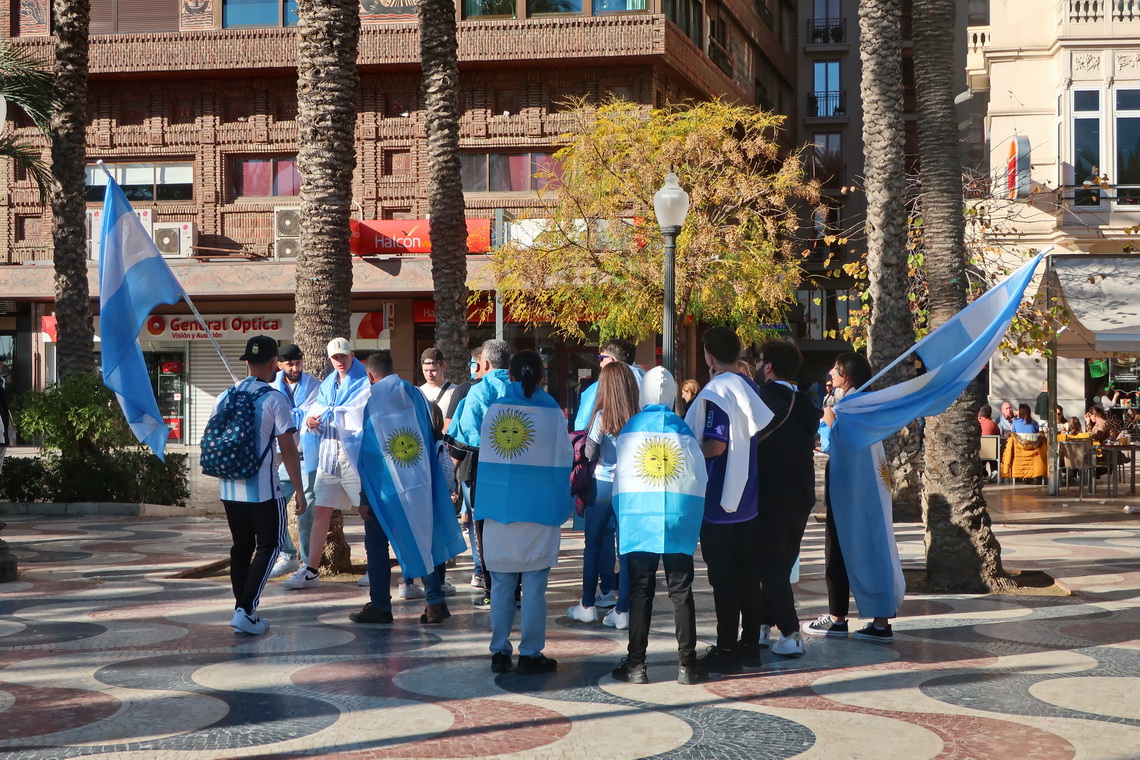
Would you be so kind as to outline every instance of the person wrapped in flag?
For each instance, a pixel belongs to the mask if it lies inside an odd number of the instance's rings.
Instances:
[[[701,448],[689,426],[670,409],[677,391],[672,377],[662,366],[648,370],[642,382],[643,410],[630,419],[618,437],[612,499],[618,520],[619,552],[625,558],[630,580],[629,642],[627,659],[611,673],[616,679],[634,683],[649,683],[645,661],[658,564],[663,564],[674,617],[678,651],[678,682],[691,685],[707,679],[707,673],[697,664],[695,607],[692,589],[694,574],[694,555],[704,516],[705,491],[708,477]]]
[[[427,605],[419,621],[425,624],[439,623],[450,617],[442,588],[442,570],[446,562],[466,549],[454,512],[448,485],[436,453],[436,435],[427,401],[421,392],[394,373],[391,355],[385,350],[370,354],[365,367],[371,388],[355,402],[336,411],[348,458],[360,476],[362,491],[359,512],[365,524],[365,547],[367,552],[370,602],[349,618],[355,623],[392,623],[391,607],[389,545],[394,549],[405,578],[423,577]]]
[[[491,577],[492,672],[510,671],[512,647],[509,637],[516,613],[514,590],[521,577],[521,634],[517,672],[524,675],[556,670],[557,662],[544,656],[546,621],[546,588],[551,567],[557,563],[562,524],[572,511],[569,479],[573,455],[565,417],[557,402],[538,386],[545,375],[541,358],[535,351],[522,351],[511,357],[509,371],[511,382],[504,394],[488,406],[482,420],[475,494],[475,519],[484,521],[483,558]]]

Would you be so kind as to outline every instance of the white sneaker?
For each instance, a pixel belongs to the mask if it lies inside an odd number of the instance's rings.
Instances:
[[[230,625],[236,633],[243,633],[251,635],[260,635],[268,631],[269,623],[255,614],[251,616],[246,613],[243,609],[239,608],[235,610]]]
[[[596,607],[584,607],[580,604],[569,608],[567,613],[571,620],[588,623],[592,623],[597,621],[597,614]]]
[[[781,635],[780,639],[770,645],[770,651],[775,654],[792,657],[797,657],[801,656],[805,653],[801,633],[797,631],[787,636]]]
[[[770,647],[771,629],[771,625],[761,625],[758,646],[761,647]]]
[[[307,567],[301,567],[288,579],[284,582],[283,587],[286,589],[299,589],[314,588],[320,585],[320,581],[319,577],[316,573],[309,571]]]
[[[616,591],[612,590],[606,594],[597,594],[595,600],[595,606],[603,608],[611,608],[616,606],[617,600]]]
[[[276,561],[270,573],[270,578],[277,578],[294,572],[300,567],[300,563],[296,558],[280,555]]]
[[[359,587],[370,587],[370,579],[367,570],[362,577],[357,581],[356,585]]]
[[[619,630],[626,630],[629,626],[629,613],[623,613],[613,609],[603,618],[603,625],[615,628]]]
[[[424,598],[424,591],[413,583],[405,584],[401,583],[399,587],[398,594],[399,598],[407,600]]]
[[[446,580],[441,583],[441,590],[444,596],[450,596],[455,595],[457,591],[454,585],[448,582]]]

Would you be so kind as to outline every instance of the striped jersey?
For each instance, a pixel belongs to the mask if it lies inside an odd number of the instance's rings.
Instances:
[[[246,479],[219,479],[220,498],[225,501],[257,503],[281,497],[283,494],[271,452],[263,459],[257,476]],[[257,443],[259,453],[266,450],[267,446],[280,435],[297,431],[290,404],[280,391],[264,393],[255,400],[255,423],[258,429]],[[256,392],[263,386],[269,387],[264,381],[256,378],[248,378],[239,385],[245,390]],[[234,386],[219,395],[215,402],[212,414],[217,414],[228,395],[238,386]]]

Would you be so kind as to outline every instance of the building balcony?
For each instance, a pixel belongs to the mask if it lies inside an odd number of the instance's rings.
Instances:
[[[817,91],[807,95],[806,118],[847,118],[845,91]]]
[[[820,19],[808,19],[807,28],[806,45],[825,45],[842,44],[848,42],[845,18],[824,18]]]
[[[1114,37],[1135,36],[1140,30],[1140,0],[1058,0],[1056,8],[1057,22],[1062,37]]]
[[[992,30],[990,26],[985,26],[972,26],[967,29],[967,53],[966,64],[967,82],[969,90],[973,92],[983,92],[989,89],[989,77],[985,54],[992,48]]]

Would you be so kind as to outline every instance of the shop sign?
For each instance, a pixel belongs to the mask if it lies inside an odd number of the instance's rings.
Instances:
[[[280,340],[293,339],[293,314],[241,314],[237,315],[204,315],[205,325],[216,340],[245,340],[255,335],[266,335]],[[209,336],[196,317],[177,315],[150,315],[138,337],[142,341],[206,340]]]
[[[467,305],[467,319],[469,323],[482,324],[495,322],[494,303],[490,298],[481,298],[475,302]],[[433,300],[423,299],[413,301],[413,322],[420,324],[434,324],[436,320],[435,304]],[[508,308],[504,305],[504,323],[516,323],[516,321]]]
[[[1010,199],[1027,198],[1031,192],[1031,148],[1029,138],[1023,135],[1016,135],[1010,140],[1009,151],[1006,166],[1006,192],[1005,197]]]
[[[352,254],[360,256],[385,255],[425,254],[431,253],[430,228],[429,219],[413,220],[350,220],[350,250]],[[490,219],[467,219],[466,223],[468,232],[467,245],[469,253],[485,253],[491,248]]]

